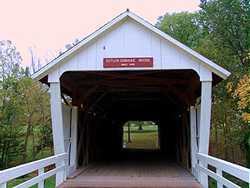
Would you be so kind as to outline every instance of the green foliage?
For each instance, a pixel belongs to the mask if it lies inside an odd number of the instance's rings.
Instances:
[[[218,84],[213,91],[213,98],[212,127],[211,136],[212,150],[213,154],[221,158],[224,158],[232,162],[243,163],[246,158],[241,156],[243,150],[247,155],[249,150],[246,146],[247,142],[245,137],[249,138],[249,128],[246,128],[242,119],[242,111],[238,107],[239,98],[235,97],[233,93],[244,74],[246,74],[249,68],[250,36],[250,5],[249,0],[211,0],[209,1],[202,1],[200,11],[193,13],[186,13],[188,12],[170,14],[166,14],[158,20],[157,26],[165,32],[190,47],[232,72],[232,74],[229,79]]]
[[[250,38],[250,0],[212,0],[202,4],[201,5],[202,10],[200,11],[201,19],[203,25],[208,31],[211,36],[211,38],[216,45],[225,48],[231,52],[232,56],[239,58],[240,63],[246,67],[250,66],[249,65],[249,60]]]
[[[19,118],[18,114],[22,111],[19,104],[20,100],[19,95],[20,95],[19,88],[19,82],[17,78],[17,70],[12,67],[14,66],[8,66],[4,63],[9,62],[5,59],[9,59],[1,57],[0,59],[5,60],[1,62],[2,70],[4,69],[1,76],[2,79],[0,83],[0,89],[1,87],[0,94],[0,133],[0,167],[6,168],[10,165],[9,162],[14,160],[18,156],[19,156],[22,151],[22,141],[19,139],[22,135],[22,128],[19,123]]]
[[[198,22],[199,22],[199,14],[195,13],[182,12],[180,13],[169,14],[167,13],[161,17],[160,16],[156,25],[157,27],[171,36],[183,43],[187,45],[187,46],[196,47],[201,39],[202,39],[204,35],[204,31],[200,26]]]
[[[49,103],[47,91],[47,88],[38,83],[33,81],[29,76],[28,69],[23,69],[19,66],[21,59],[16,49],[10,41],[0,41],[0,69],[2,70],[0,73],[0,169],[5,168],[36,159],[36,157],[43,148],[52,147],[52,140],[50,124],[50,116]],[[52,153],[52,148],[50,154]]]
[[[11,41],[7,40],[2,40],[4,41],[0,41],[0,76],[1,80],[3,80],[7,77],[12,76],[18,76],[19,72],[20,64],[22,60],[20,53],[16,50],[16,48],[12,43]]]
[[[224,132],[229,133],[228,139],[233,138],[231,134],[237,132],[239,133],[237,141],[245,151],[247,160],[247,166],[250,165],[249,155],[250,147],[248,143],[250,130],[250,127],[246,127],[241,115],[248,111],[247,109],[239,110],[239,98],[234,97],[234,90],[237,91],[240,80],[243,79],[250,69],[249,55],[250,51],[250,0],[213,0],[201,5],[202,10],[200,12],[203,26],[208,30],[210,40],[214,45],[215,49],[222,52],[227,52],[225,53],[217,54],[214,59],[217,62],[227,67],[233,74],[229,80],[226,88],[226,83],[223,83],[216,88],[215,93],[220,100],[216,102],[222,104],[218,106],[218,111],[222,111],[225,103],[226,104],[230,103],[224,115],[223,123],[224,129],[223,127]],[[219,119],[216,113],[214,124],[216,124]],[[244,88],[241,89],[246,91],[249,86],[245,84]],[[237,124],[240,131],[237,131]],[[249,98],[249,94],[247,94],[246,98]]]

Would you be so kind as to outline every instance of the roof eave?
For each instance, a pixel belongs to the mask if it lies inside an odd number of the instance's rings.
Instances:
[[[106,31],[106,30],[110,28],[114,25],[118,23],[124,19],[129,16],[128,13],[128,11],[126,11],[124,12],[109,22],[104,26],[99,29],[95,32],[91,34],[86,38],[82,41],[77,44],[70,49],[65,52],[61,55],[50,62],[32,75],[32,79],[39,80],[48,74],[49,70],[53,68],[56,64],[63,60],[67,57],[72,53],[76,51],[91,41],[99,35]]]
[[[202,63],[209,69],[217,75],[224,79],[227,79],[231,74],[231,73],[222,67],[213,62],[207,58],[198,53],[185,45],[157,28],[153,25],[135,14],[131,12],[128,12],[129,16],[149,29],[159,35],[173,44],[181,49],[185,51],[197,59]]]
[[[90,35],[82,41],[74,46],[70,49],[52,61],[36,72],[31,76],[33,79],[38,80],[42,79],[44,76],[48,75],[49,71],[57,64],[63,60],[71,54],[79,49],[107,30],[113,26],[127,17],[129,17],[141,24],[145,27],[162,37],[176,46],[181,49],[185,51],[194,57],[212,72],[224,79],[226,79],[231,73],[225,69],[208,59],[190,48],[163,32],[151,24],[135,14],[129,11],[126,11],[121,14],[112,20],[95,32]]]

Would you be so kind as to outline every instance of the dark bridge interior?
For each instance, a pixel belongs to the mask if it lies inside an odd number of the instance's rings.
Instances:
[[[120,160],[125,158],[132,159],[150,159],[157,157],[176,161],[186,168],[190,168],[190,143],[189,114],[188,109],[190,105],[195,103],[196,98],[200,95],[200,83],[198,75],[193,70],[149,71],[132,71],[74,72],[67,72],[62,75],[61,80],[61,85],[62,93],[68,97],[63,97],[66,102],[70,102],[79,107],[78,132],[78,157],[79,165],[86,165],[93,162],[104,160]],[[159,141],[160,147],[159,151],[129,151],[123,149],[123,124],[129,120],[155,121],[159,126]],[[71,97],[71,101],[67,100]]]

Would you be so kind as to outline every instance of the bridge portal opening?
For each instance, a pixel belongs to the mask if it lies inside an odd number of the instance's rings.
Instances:
[[[131,149],[138,150],[160,150],[159,139],[158,125],[155,122],[151,121],[127,121],[123,126],[123,149],[126,150],[133,150]]]
[[[67,72],[63,74],[60,80],[62,92],[71,97],[73,105],[78,107],[77,161],[79,167],[102,161],[122,161],[126,160],[137,161],[172,161],[177,162],[187,169],[190,169],[190,140],[189,107],[195,103],[195,99],[200,95],[200,83],[198,75],[193,70],[172,70],[166,71],[153,70],[131,71],[105,71]],[[153,135],[143,136],[139,134],[141,127],[146,133],[149,128]],[[128,139],[128,122],[130,125],[130,139],[130,143]],[[133,124],[136,122],[145,123],[142,127]],[[146,142],[150,143],[146,149],[145,146]]]

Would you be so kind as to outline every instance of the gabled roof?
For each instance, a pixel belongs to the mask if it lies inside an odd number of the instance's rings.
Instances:
[[[157,28],[153,25],[146,21],[142,18],[128,10],[127,10],[116,17],[97,30],[93,33],[86,37],[78,43],[73,46],[69,49],[54,59],[49,63],[36,72],[32,75],[32,78],[39,80],[48,75],[49,71],[71,54],[90,42],[118,23],[119,23],[128,18],[130,18],[145,27],[153,32],[171,43],[177,47],[181,49],[197,59],[206,67],[212,72],[222,78],[225,79],[230,75],[230,72],[213,62],[195,51],[163,32]]]

